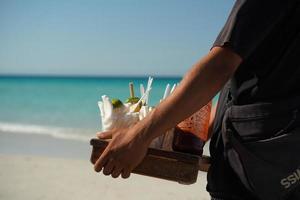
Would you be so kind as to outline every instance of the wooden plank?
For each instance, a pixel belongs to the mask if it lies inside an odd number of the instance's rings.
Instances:
[[[198,173],[198,170],[203,170],[209,167],[209,157],[201,157],[193,155],[176,152],[171,151],[167,151],[159,149],[149,148],[147,153],[144,159],[133,171],[133,173],[160,178],[164,179],[178,182],[184,184],[192,184],[196,182]],[[100,156],[104,150],[108,143],[108,142],[103,140],[97,139],[93,139],[89,142],[93,147],[91,158],[91,162],[94,164]]]

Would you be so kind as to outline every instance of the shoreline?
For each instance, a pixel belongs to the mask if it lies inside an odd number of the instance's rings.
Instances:
[[[92,148],[88,141],[60,138],[54,137],[50,135],[34,134],[27,134],[0,131],[0,154],[17,155],[31,155],[51,157],[77,159],[86,160],[90,160],[90,155]],[[209,155],[209,142],[204,146],[203,153],[205,155]]]
[[[28,134],[0,132],[0,154],[13,155],[25,155],[42,156],[58,158],[67,158],[74,159],[89,160],[91,149],[91,147],[88,142],[64,139],[55,138],[49,135]]]

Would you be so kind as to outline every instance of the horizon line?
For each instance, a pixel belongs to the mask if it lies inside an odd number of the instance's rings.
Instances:
[[[92,75],[88,74],[84,75],[66,74],[0,74],[0,78],[4,77],[9,78],[143,78],[151,76],[151,77],[162,78],[181,78],[184,76],[176,75],[154,75],[150,74],[146,75],[109,75],[111,74],[105,75]]]

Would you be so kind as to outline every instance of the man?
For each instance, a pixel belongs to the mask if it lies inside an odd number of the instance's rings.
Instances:
[[[300,101],[294,99],[300,96],[300,62],[298,57],[300,53],[300,2],[295,0],[284,1],[276,0],[272,1],[262,0],[237,0],[225,25],[215,42],[210,52],[192,67],[173,94],[164,101],[147,117],[130,129],[98,133],[99,138],[113,138],[95,165],[95,169],[98,173],[103,167],[103,173],[117,178],[120,174],[124,178],[128,178],[133,168],[139,164],[145,155],[148,146],[154,138],[164,133],[205,105],[223,88],[219,101],[214,126],[210,149],[212,158],[212,164],[208,174],[208,184],[207,188],[213,199],[222,199],[226,200],[237,199],[271,199],[276,194],[280,198],[283,193],[282,199],[299,199],[299,181],[294,177],[292,181],[290,176],[284,177],[270,189],[259,183],[265,184],[279,173],[275,172],[271,175],[264,178],[260,173],[269,163],[284,170],[290,166],[282,166],[271,159],[272,155],[263,153],[275,150],[271,149],[260,151],[262,142],[256,142],[267,140],[276,136],[285,137],[288,133],[297,130],[297,134],[292,134],[300,136],[299,119],[296,112],[300,105]],[[276,118],[265,118],[242,124],[233,120],[237,112],[237,117],[246,116],[254,116],[257,120],[261,113],[266,111],[266,116],[271,116],[279,104],[280,112]],[[294,164],[300,166],[299,157],[281,156],[289,159]],[[279,149],[283,151],[291,151],[300,149],[290,144],[290,149]],[[264,165],[253,165],[264,163],[260,160],[269,161]],[[293,102],[278,104],[276,102]],[[289,116],[290,111],[295,114]],[[230,134],[233,129],[236,133]],[[230,83],[224,86],[230,79]],[[298,141],[298,137],[292,141]],[[290,156],[293,152],[287,152]],[[227,112],[230,108],[232,113]],[[269,181],[271,186],[273,181]]]

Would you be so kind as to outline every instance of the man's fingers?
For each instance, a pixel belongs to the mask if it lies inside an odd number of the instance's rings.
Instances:
[[[111,159],[110,162],[109,160],[105,166],[104,165],[103,174],[105,175],[109,175],[113,172],[114,168],[114,163]]]
[[[122,172],[122,168],[117,166],[115,166],[113,172],[112,171],[111,175],[113,178],[118,178]]]
[[[99,139],[111,139],[112,137],[112,131],[107,131],[105,132],[97,132],[96,135]]]
[[[104,166],[108,160],[109,158],[107,151],[104,151],[100,157],[96,162],[94,166],[94,170],[97,172],[100,172],[101,170]]]
[[[131,171],[127,169],[123,169],[122,172],[121,176],[123,176],[121,177],[125,179],[130,177]]]

